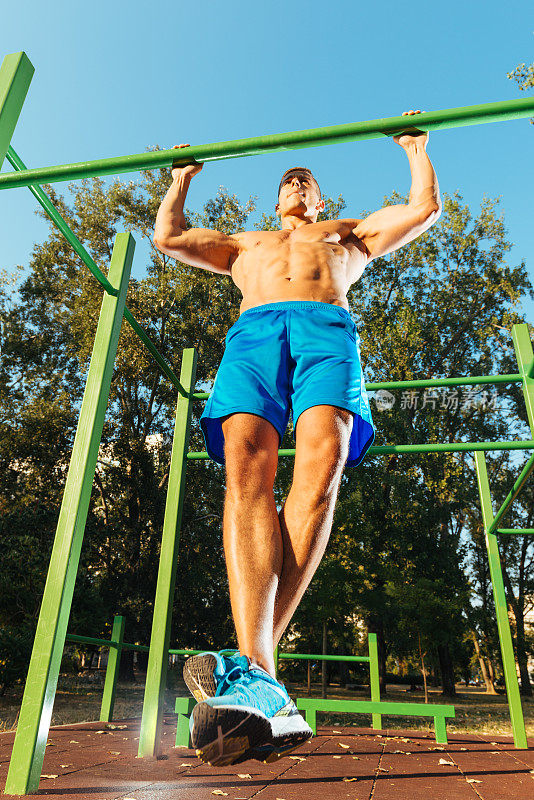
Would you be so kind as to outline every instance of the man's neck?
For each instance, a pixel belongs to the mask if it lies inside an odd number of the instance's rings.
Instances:
[[[281,229],[291,231],[301,227],[309,224],[313,224],[314,220],[305,217],[303,218],[295,216],[288,215],[281,218]]]

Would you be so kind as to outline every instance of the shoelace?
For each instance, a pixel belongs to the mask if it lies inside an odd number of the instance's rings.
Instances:
[[[216,696],[223,694],[232,686],[236,684],[233,691],[247,701],[254,703],[254,699],[258,694],[251,689],[246,685],[259,678],[269,684],[284,687],[268,675],[262,671],[253,669],[244,670],[241,666],[237,665],[228,672],[228,673],[219,684],[216,691]]]
[[[216,690],[215,696],[218,696],[224,693],[229,686],[239,680],[245,673],[242,667],[238,665],[236,665],[229,671],[219,683]]]

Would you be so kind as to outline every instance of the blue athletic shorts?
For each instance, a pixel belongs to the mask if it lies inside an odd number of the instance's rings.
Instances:
[[[282,441],[291,411],[295,427],[300,414],[310,407],[326,404],[349,410],[355,414],[346,467],[357,466],[374,440],[375,433],[360,360],[359,335],[350,314],[340,306],[314,301],[283,301],[263,305],[244,311],[227,333],[225,351],[218,370],[212,391],[201,416],[200,423],[209,456],[218,463],[224,464],[224,438],[222,430],[222,418],[236,412],[248,412],[265,418],[276,428]]]

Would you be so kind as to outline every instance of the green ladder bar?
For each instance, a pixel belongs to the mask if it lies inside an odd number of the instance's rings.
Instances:
[[[116,238],[109,271],[109,281],[119,290],[117,297],[104,295],[71,459],[41,607],[5,789],[6,794],[21,795],[38,791],[39,783],[68,622],[99,447],[108,399],[135,245],[130,233],[119,233]]]
[[[482,452],[476,452],[475,457],[478,484],[489,564],[494,598],[507,694],[514,740],[516,748],[524,749],[528,747],[522,709],[511,633],[497,537],[495,533],[490,533],[489,529],[493,521],[493,512],[485,456]]]
[[[20,52],[5,56],[0,69],[0,168],[5,157],[34,73],[34,68],[24,52]]]
[[[100,721],[108,722],[112,721],[120,663],[124,634],[125,620],[123,616],[114,616],[112,632],[109,649],[105,680],[100,713]]]
[[[159,755],[169,648],[172,614],[185,486],[187,462],[186,457],[188,448],[192,411],[191,393],[194,389],[196,377],[197,353],[194,347],[183,350],[180,381],[188,395],[178,397],[165,513],[154,610],[138,752],[138,757]]]
[[[376,702],[380,702],[380,686],[378,660],[377,633],[369,633],[368,638],[370,677],[370,683],[371,701]],[[380,730],[382,727],[382,716],[378,713],[372,713],[372,728]]]

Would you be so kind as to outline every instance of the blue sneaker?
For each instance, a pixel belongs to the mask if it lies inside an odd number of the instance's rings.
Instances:
[[[312,736],[312,730],[299,713],[284,687],[261,668],[250,664],[249,659],[246,670],[241,664],[232,668],[218,684],[215,695],[195,706],[190,718],[190,727],[192,744],[201,760],[214,766],[226,766],[254,758],[268,762],[274,761],[303,744]]]
[[[215,695],[219,685],[229,671],[238,666],[248,670],[249,662],[246,656],[240,656],[239,651],[229,649],[216,652],[205,652],[188,658],[183,669],[183,678],[190,692],[199,703]]]

